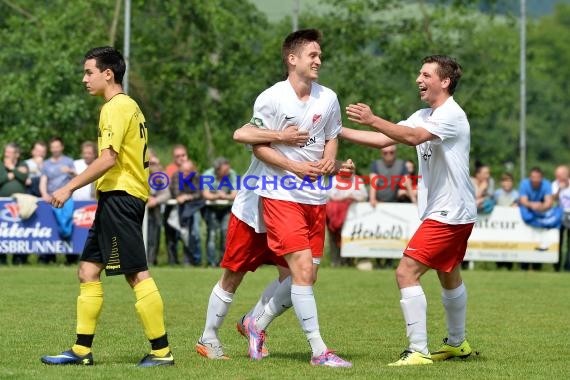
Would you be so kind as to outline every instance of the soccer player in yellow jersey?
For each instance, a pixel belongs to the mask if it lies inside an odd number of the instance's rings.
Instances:
[[[98,132],[99,157],[84,171],[64,186],[53,193],[51,204],[55,207],[61,207],[74,191],[96,180],[98,205],[94,222],[89,232],[78,269],[78,276],[80,283],[80,293],[77,300],[77,340],[71,349],[58,355],[41,357],[41,361],[46,364],[63,365],[72,364],[93,365],[91,348],[97,321],[103,305],[103,291],[100,279],[101,272],[105,269],[107,276],[123,274],[134,291],[136,299],[135,308],[142,322],[145,334],[153,349],[137,364],[142,367],[175,364],[170,350],[164,324],[163,302],[157,287],[148,270],[142,232],[142,223],[149,190],[148,180],[149,170],[147,147],[148,140],[144,117],[135,101],[123,93],[122,82],[126,67],[125,62],[120,52],[111,47],[92,48],[85,56],[83,82],[91,95],[103,97],[106,102],[101,110]]]

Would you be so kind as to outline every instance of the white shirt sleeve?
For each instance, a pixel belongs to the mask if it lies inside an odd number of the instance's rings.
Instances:
[[[256,100],[254,106],[253,112],[253,116],[250,123],[260,128],[269,129],[273,130],[277,129],[277,124],[273,122],[276,113],[274,104],[273,99],[270,95],[269,91],[266,90],[259,95]]]
[[[337,97],[332,104],[331,115],[325,128],[325,140],[328,140],[336,138],[340,132],[342,125],[342,119],[341,114],[340,107]]]

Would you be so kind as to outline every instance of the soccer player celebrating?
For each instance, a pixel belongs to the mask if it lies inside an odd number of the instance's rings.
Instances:
[[[313,29],[295,31],[287,36],[282,46],[282,58],[287,68],[288,78],[274,85],[260,94],[255,102],[252,123],[259,127],[281,131],[291,124],[309,132],[309,140],[302,147],[293,147],[281,144],[261,144],[253,146],[254,154],[264,162],[262,179],[260,188],[255,191],[261,198],[269,248],[287,261],[291,272],[291,299],[295,312],[312,350],[311,365],[335,367],[352,367],[351,363],[341,358],[328,348],[321,337],[313,288],[319,261],[324,248],[326,191],[318,186],[310,186],[307,182],[297,178],[287,169],[286,160],[318,163],[324,175],[335,173],[335,159],[337,151],[337,136],[341,126],[340,107],[335,93],[316,82],[321,64],[320,31]],[[245,321],[250,337],[250,356],[254,359],[262,359],[265,317],[256,318],[250,317]],[[286,178],[293,180],[286,187],[281,185]]]
[[[455,101],[453,95],[461,75],[461,68],[456,61],[446,56],[435,55],[424,58],[422,67],[416,80],[421,98],[430,107],[419,110],[404,121],[394,124],[373,114],[369,106],[361,103],[349,105],[346,110],[349,120],[372,127],[381,133],[343,128],[341,137],[353,142],[379,148],[401,143],[416,147],[419,165],[418,206],[422,223],[409,242],[396,271],[396,278],[401,294],[401,306],[406,324],[409,346],[392,366],[431,364],[433,360],[443,360],[454,357],[467,357],[473,352],[465,338],[465,328],[467,293],[460,274],[460,266],[465,254],[468,240],[476,219],[475,191],[469,175],[470,127],[465,113]],[[442,301],[445,309],[448,334],[441,348],[429,354],[426,321],[427,302],[419,278],[430,269],[436,269],[442,288]]]
[[[261,174],[261,162],[253,155],[251,165],[242,177],[246,182],[234,200],[228,227],[226,248],[221,265],[224,269],[223,274],[212,290],[208,303],[205,326],[201,336],[196,345],[196,352],[209,359],[227,359],[217,332],[224,321],[233,300],[234,296],[246,273],[255,271],[259,266],[269,263],[275,264],[279,274],[277,279],[268,284],[257,303],[237,324],[237,330],[249,340],[249,331],[244,321],[249,318],[264,318],[264,331],[272,321],[291,307],[291,285],[290,272],[286,261],[281,257],[277,256],[268,248],[266,230],[260,211],[259,196],[252,190],[258,185],[256,180]],[[249,144],[269,143],[273,142],[296,146],[305,145],[310,134],[306,131],[299,131],[298,127],[291,126],[282,131],[275,131],[263,129],[251,124],[247,124],[234,132],[234,139],[240,143]],[[301,178],[316,178],[321,172],[317,163],[288,161],[289,170]],[[350,159],[340,165],[340,170],[349,173],[354,173],[354,165]],[[261,354],[263,358],[269,355],[268,348],[264,344]],[[257,349],[255,349],[253,355],[257,355]]]
[[[144,117],[136,102],[123,93],[122,82],[126,67],[121,53],[109,46],[91,49],[85,56],[83,82],[91,95],[104,97],[106,104],[101,108],[98,132],[99,157],[84,171],[54,193],[51,202],[53,207],[61,207],[74,191],[96,180],[98,204],[94,222],[89,232],[78,269],[80,292],[77,301],[77,340],[71,349],[58,355],[41,357],[43,363],[57,365],[77,364],[82,365],[93,365],[92,345],[97,321],[103,305],[103,291],[100,276],[104,269],[108,276],[123,274],[134,291],[136,299],[135,307],[143,325],[145,334],[151,344],[152,350],[137,365],[143,367],[175,364],[170,350],[164,324],[163,303],[160,293],[148,270],[142,232],[142,223],[149,191],[149,161],[147,149],[148,138]]]

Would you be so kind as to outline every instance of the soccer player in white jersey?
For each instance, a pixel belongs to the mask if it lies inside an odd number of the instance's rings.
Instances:
[[[283,159],[319,163],[324,175],[335,174],[335,159],[337,151],[337,136],[341,127],[340,107],[335,92],[315,82],[321,65],[320,31],[313,29],[295,31],[287,36],[282,46],[282,58],[287,68],[288,76],[286,80],[277,83],[260,94],[255,102],[252,123],[262,128],[280,131],[293,124],[309,132],[309,140],[303,146],[293,147],[276,143],[254,145],[254,155],[264,162],[260,185],[256,192],[261,198],[269,248],[287,261],[291,272],[291,299],[295,312],[312,350],[311,365],[335,367],[352,367],[351,363],[341,358],[328,348],[321,337],[313,288],[319,261],[324,248],[326,191],[322,186],[294,176],[283,163]],[[265,314],[257,318],[249,317],[245,321],[250,337],[250,358],[261,359],[264,339]],[[274,154],[278,151],[282,156]]]
[[[215,284],[209,299],[204,330],[196,345],[196,352],[209,359],[229,359],[224,352],[218,335],[218,331],[225,319],[237,290],[247,272],[254,271],[263,264],[271,263],[275,265],[279,273],[278,278],[267,285],[256,305],[237,324],[238,331],[249,339],[249,332],[243,323],[246,317],[262,315],[268,318],[267,325],[275,318],[291,307],[291,286],[290,273],[286,261],[269,250],[263,220],[260,214],[259,196],[252,190],[258,185],[255,177],[259,178],[261,165],[260,161],[253,156],[250,166],[242,178],[245,182],[234,200],[228,228],[226,249],[221,265],[224,269],[221,279]],[[246,144],[277,142],[298,146],[306,143],[309,135],[307,131],[301,131],[294,125],[282,131],[272,131],[247,124],[234,132],[234,140]],[[318,164],[310,162],[300,162],[288,161],[289,169],[300,178],[309,177],[315,179],[322,173]],[[354,165],[351,159],[339,164],[340,170],[351,174],[354,173]],[[267,348],[263,346],[262,357],[270,355]]]
[[[255,178],[260,176],[261,162],[252,155],[252,161],[246,173],[241,177],[245,179],[244,187],[238,191],[233,203],[226,239],[226,248],[221,265],[224,269],[223,274],[212,290],[208,303],[205,327],[201,336],[196,345],[196,350],[200,355],[212,359],[228,359],[224,352],[218,335],[218,331],[222,324],[233,300],[234,295],[247,271],[254,271],[260,266],[266,263],[272,263],[277,266],[279,273],[279,278],[268,285],[257,304],[249,314],[258,314],[274,295],[276,291],[282,284],[287,289],[286,281],[289,275],[287,263],[281,258],[275,255],[268,249],[266,241],[265,227],[259,213],[259,198],[252,189],[257,185]],[[239,142],[248,143],[256,143],[276,141],[287,144],[297,145],[306,143],[308,136],[307,132],[299,132],[297,127],[290,127],[283,131],[273,131],[261,130],[254,126],[245,125],[234,133],[234,139]],[[290,170],[296,171],[300,177],[319,175],[318,168],[310,163],[300,163],[290,162]],[[291,306],[289,300],[280,301],[282,291],[277,293],[276,301],[279,308],[279,315]],[[241,323],[237,324],[242,334],[246,334]]]
[[[393,366],[431,364],[433,360],[443,360],[455,357],[468,357],[472,350],[465,338],[465,328],[467,293],[460,274],[460,265],[466,252],[467,242],[476,221],[475,193],[469,174],[470,128],[465,112],[454,100],[453,95],[461,75],[461,68],[456,61],[446,56],[435,55],[424,58],[422,67],[416,80],[420,97],[429,107],[417,111],[406,120],[394,124],[373,114],[369,106],[361,103],[349,105],[346,110],[349,120],[372,127],[377,131],[365,131],[343,128],[341,137],[360,144],[381,148],[399,143],[416,147],[419,165],[418,208],[422,223],[409,242],[396,271],[396,278],[401,294],[401,306],[406,324],[409,345],[396,362],[389,364]],[[426,321],[427,302],[419,278],[430,269],[436,269],[442,288],[442,300],[445,311],[448,334],[440,348],[429,354]]]

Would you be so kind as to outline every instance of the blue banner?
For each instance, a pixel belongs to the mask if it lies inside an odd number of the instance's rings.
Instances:
[[[59,236],[57,223],[51,206],[40,199],[37,209],[29,219],[23,221],[20,217],[18,205],[13,198],[0,198],[0,253],[8,254],[12,253],[25,254],[46,254],[50,253],[67,254],[81,254],[90,228],[93,222],[97,206],[96,201],[75,201],[73,219],[73,230],[71,239],[63,239]]]

